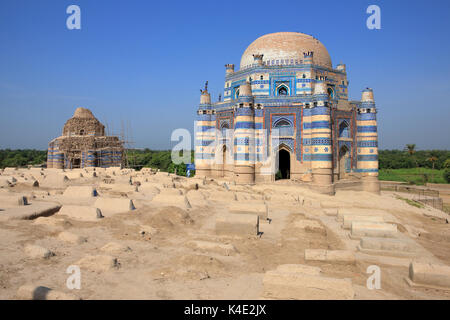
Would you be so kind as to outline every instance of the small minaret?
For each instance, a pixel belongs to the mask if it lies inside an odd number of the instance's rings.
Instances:
[[[302,63],[307,67],[304,70],[304,72],[309,73],[311,80],[311,81],[306,83],[304,89],[304,90],[308,90],[303,92],[306,94],[313,94],[315,89],[314,88],[314,79],[316,72],[313,67],[313,57],[314,53],[312,52],[304,52],[303,54],[304,58]]]
[[[211,104],[211,100],[210,93],[208,91],[208,81],[206,81],[204,90],[201,90],[200,88],[201,96],[200,101],[200,105],[209,105]]]
[[[265,55],[261,54],[253,54],[254,61],[256,65],[262,66],[263,64],[263,56]]]
[[[207,177],[211,176],[211,167],[212,155],[214,152],[214,143],[212,143],[215,132],[214,130],[215,126],[215,116],[213,113],[210,95],[208,91],[208,81],[206,81],[204,90],[201,90],[200,104],[197,113],[197,119],[195,129],[195,157],[196,175],[200,177]]]
[[[358,172],[361,174],[362,178],[363,190],[376,193],[380,193],[380,187],[378,179],[378,144],[377,123],[376,114],[377,112],[374,99],[373,90],[370,88],[366,88],[362,93],[362,97],[360,105],[357,111],[357,163]]]
[[[239,97],[252,97],[252,91],[250,81],[249,83],[248,81],[241,85],[240,84],[239,91]],[[248,107],[248,103],[244,103],[244,106]]]
[[[341,63],[336,66],[336,70],[346,73],[346,65]]]
[[[227,76],[233,74],[234,72],[235,65],[233,64],[226,64],[225,66],[226,70],[226,74]]]
[[[335,191],[333,183],[332,168],[332,143],[331,120],[331,107],[329,101],[329,97],[327,93],[327,87],[325,83],[320,81],[316,83],[313,98],[314,99],[313,106],[310,113],[311,115],[311,136],[312,140],[311,151],[311,166],[313,178],[313,188],[322,193],[327,194],[334,195]]]
[[[310,51],[309,52],[305,52],[303,53],[304,57],[304,64],[311,65],[313,64],[313,60],[314,52]]]

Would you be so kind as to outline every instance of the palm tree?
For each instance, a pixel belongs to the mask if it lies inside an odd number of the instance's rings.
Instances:
[[[415,149],[416,145],[414,144],[407,144],[405,148],[406,151],[412,156],[415,152],[416,150]]]
[[[405,149],[413,159],[416,164],[416,167],[418,167],[418,165],[417,161],[414,156],[414,155],[416,151],[415,147],[417,146],[414,144],[407,144],[405,148]]]
[[[432,170],[434,170],[435,166],[435,162],[439,159],[435,156],[432,156],[430,157],[426,160],[432,162]]]
[[[434,181],[434,175],[435,163],[438,159],[437,156],[434,155],[434,153],[431,153],[430,157],[426,160],[432,162],[432,181]]]

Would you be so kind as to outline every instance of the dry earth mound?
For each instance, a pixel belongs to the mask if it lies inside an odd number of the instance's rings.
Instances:
[[[177,207],[169,206],[170,207],[165,207],[156,212],[155,214],[148,217],[146,216],[140,219],[141,221],[152,226],[156,228],[172,228],[177,226],[181,226],[190,225],[194,223],[194,221],[186,211],[182,209]]]

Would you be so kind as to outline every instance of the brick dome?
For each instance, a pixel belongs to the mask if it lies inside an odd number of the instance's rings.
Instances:
[[[89,109],[83,108],[77,108],[74,113],[73,117],[68,120],[65,124],[63,130],[63,135],[66,136],[81,135],[100,136],[104,136],[104,125],[99,122],[92,113]]]
[[[295,60],[299,61],[304,59],[303,53],[308,52],[314,52],[314,64],[328,68],[332,68],[332,62],[329,53],[323,44],[317,39],[312,36],[301,33],[293,32],[278,32],[264,35],[255,40],[245,51],[241,59],[240,68],[242,69],[254,63],[254,54],[263,54],[263,61],[272,60],[289,60],[287,61]]]

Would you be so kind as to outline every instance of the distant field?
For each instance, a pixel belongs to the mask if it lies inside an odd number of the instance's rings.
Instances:
[[[427,168],[410,168],[406,169],[379,169],[379,180],[390,181],[397,181],[417,184],[418,185],[422,185],[426,183],[438,183],[443,184],[447,183],[443,176],[444,170],[434,170]]]

